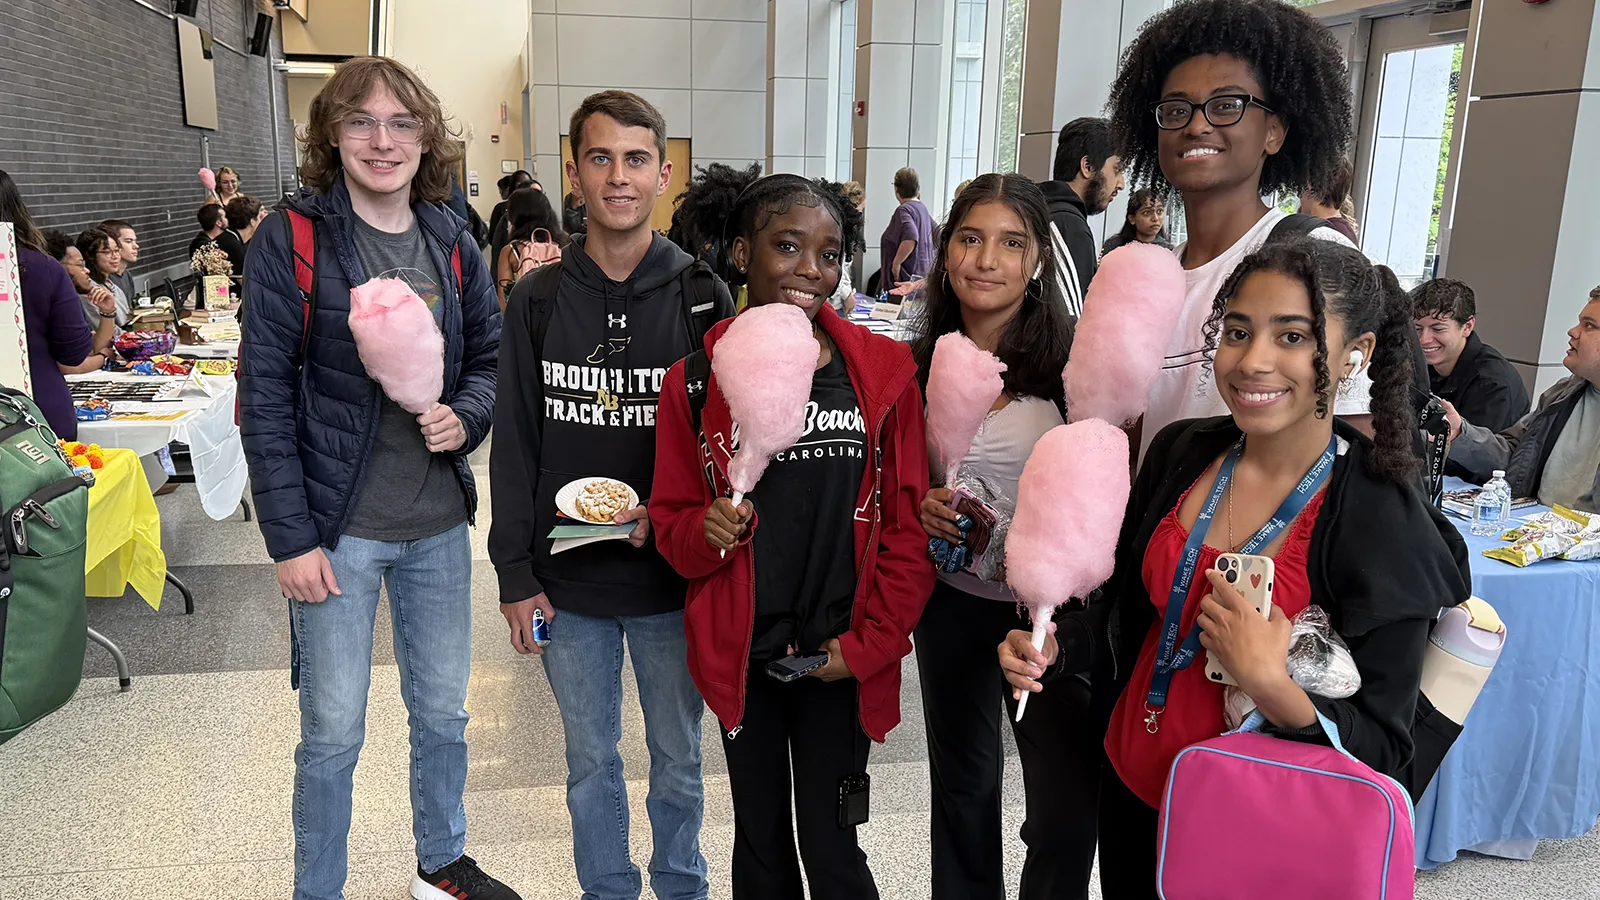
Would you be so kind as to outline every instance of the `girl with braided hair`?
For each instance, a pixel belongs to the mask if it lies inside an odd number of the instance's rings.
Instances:
[[[1200,649],[1229,673],[1278,737],[1326,742],[1321,719],[1331,723],[1346,750],[1378,771],[1424,785],[1431,774],[1411,770],[1423,659],[1431,623],[1439,610],[1467,600],[1471,578],[1461,535],[1414,488],[1410,302],[1391,271],[1334,242],[1302,239],[1266,247],[1246,258],[1216,297],[1206,323],[1207,362],[1230,416],[1173,423],[1154,437],[1129,501],[1115,572],[1101,602],[1059,618],[1057,634],[1089,637],[1032,651],[1029,631],[1011,631],[1000,656],[1012,686],[1033,692],[1046,669],[1095,672],[1095,705],[1111,710],[1100,799],[1099,858],[1104,898],[1155,898],[1158,809],[1173,759],[1183,748],[1225,732],[1224,687],[1207,677]],[[1361,687],[1343,700],[1311,695],[1289,678],[1286,663],[1293,617],[1312,603],[1320,607],[1350,649]],[[1240,552],[1274,557],[1273,609],[1266,619],[1213,567],[1219,554]],[[1369,358],[1377,375],[1372,391],[1373,441],[1332,415],[1336,396]]]
[[[704,353],[671,367],[661,390],[651,514],[659,550],[690,584],[685,615],[690,674],[722,726],[735,816],[732,877],[734,898],[802,898],[802,865],[811,896],[854,900],[879,896],[855,830],[866,819],[865,771],[870,741],[882,742],[899,720],[900,666],[934,582],[918,520],[918,505],[928,486],[928,459],[916,367],[909,348],[841,319],[828,302],[840,282],[844,257],[862,246],[861,215],[832,184],[785,174],[745,182],[718,220],[679,222],[690,234],[715,236],[729,281],[746,285],[750,307],[790,303],[810,317],[820,352],[803,437],[772,460],[750,498],[734,507],[726,471],[738,438],[726,401],[709,364],[729,323],[719,323],[706,337]],[[769,675],[768,664],[792,655],[820,653],[827,663],[806,676],[784,681]],[[679,213],[712,209],[694,191],[680,204]]]

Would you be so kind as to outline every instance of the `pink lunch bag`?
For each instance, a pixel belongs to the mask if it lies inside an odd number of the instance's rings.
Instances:
[[[1185,748],[1174,760],[1163,799],[1158,834],[1158,889],[1163,900],[1242,900],[1246,898],[1293,897],[1297,900],[1412,900],[1414,893],[1414,838],[1411,800],[1399,783],[1359,761],[1342,748],[1335,726],[1319,713],[1318,719],[1333,746],[1292,741],[1258,733],[1265,719],[1255,711],[1238,730]]]

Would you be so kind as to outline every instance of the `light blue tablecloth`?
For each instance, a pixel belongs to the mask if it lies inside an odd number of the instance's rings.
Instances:
[[[1526,858],[1537,838],[1572,838],[1590,832],[1600,815],[1600,561],[1576,563],[1554,560],[1520,568],[1482,556],[1482,550],[1504,545],[1496,539],[1471,536],[1467,521],[1453,518],[1471,549],[1474,594],[1491,603],[1507,626],[1507,643],[1498,664],[1468,718],[1463,732],[1416,809],[1416,865],[1427,870],[1454,859],[1464,849]],[[1451,478],[1448,489],[1470,487]],[[1543,510],[1519,510],[1519,518]]]

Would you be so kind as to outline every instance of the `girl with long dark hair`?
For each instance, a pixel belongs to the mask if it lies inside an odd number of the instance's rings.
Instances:
[[[922,500],[921,517],[927,537],[963,544],[952,505],[957,487],[1008,518],[1014,511],[1021,470],[1038,438],[1065,421],[1062,373],[1070,349],[1072,322],[1056,276],[1047,200],[1039,187],[1020,175],[985,174],[960,192],[941,232],[912,351],[925,386],[937,340],[956,331],[1005,362],[1004,388],[963,461],[931,460],[940,478],[949,463],[960,462],[956,483],[935,485]],[[1002,770],[1001,700],[1009,695],[993,651],[1010,630],[1027,626],[1001,570],[989,562],[972,571],[942,572],[914,635],[930,762],[933,897],[937,899],[1009,895],[1004,879],[1000,808]],[[1093,860],[1098,750],[1086,739],[1087,685],[1047,694],[1015,729],[1029,798],[1023,836],[1028,847],[1021,892],[1023,898],[1067,896],[1086,892]],[[988,544],[986,560],[1004,559],[998,531]]]
[[[73,282],[61,263],[49,255],[49,242],[35,224],[12,177],[0,169],[0,221],[12,224],[15,232],[32,395],[53,431],[62,439],[74,440],[78,425],[64,375],[97,370],[105,364],[114,335],[114,296],[102,289],[93,294],[94,325],[87,326]]]
[[[561,249],[568,243],[568,236],[561,226],[561,222],[543,191],[532,187],[514,189],[507,202],[506,219],[509,228],[508,241],[502,249],[496,262],[496,271],[502,311],[508,301],[511,290],[522,276],[546,263],[561,258]]]
[[[1155,897],[1158,808],[1171,762],[1182,748],[1224,732],[1224,686],[1206,677],[1201,650],[1228,672],[1267,720],[1269,732],[1296,740],[1323,741],[1318,715],[1334,723],[1344,748],[1380,773],[1398,774],[1413,754],[1412,732],[1429,629],[1438,611],[1466,600],[1470,578],[1463,539],[1415,488],[1414,421],[1410,400],[1412,320],[1409,300],[1388,268],[1372,266],[1358,251],[1326,240],[1270,244],[1244,260],[1217,297],[1205,330],[1214,377],[1231,416],[1174,422],[1155,436],[1131,495],[1119,541],[1116,570],[1097,604],[1060,614],[1042,652],[1033,651],[1028,631],[1014,630],[1000,648],[1001,664],[1016,691],[1038,691],[1045,673],[1094,671],[1096,707],[1109,713],[1099,820],[1099,863],[1106,900]],[[1323,609],[1350,650],[1362,681],[1357,693],[1342,700],[1312,696],[1290,679],[1286,663],[1292,618],[1313,603]],[[1275,588],[1270,618],[1264,618],[1213,567],[1220,553],[1272,556]],[[1373,441],[1332,415],[1336,393],[1371,362]]]
[[[1129,243],[1137,242],[1150,243],[1171,249],[1171,244],[1166,238],[1164,204],[1159,194],[1151,188],[1143,188],[1133,191],[1128,200],[1124,224],[1119,232],[1106,240],[1102,248],[1102,255]]]
[[[861,216],[833,184],[776,174],[745,185],[712,224],[698,223],[699,233],[726,228],[731,279],[747,283],[750,307],[790,303],[810,317],[819,350],[804,436],[770,463],[751,497],[734,507],[726,470],[738,438],[718,376],[708,374],[727,321],[709,331],[703,353],[671,367],[662,388],[657,424],[657,454],[650,513],[661,554],[690,584],[685,614],[691,676],[722,725],[734,810],[733,895],[737,900],[803,897],[802,864],[811,897],[876,900],[878,892],[855,833],[867,810],[865,772],[870,741],[883,741],[899,720],[901,659],[911,650],[909,636],[933,584],[916,513],[928,480],[923,418],[914,362],[907,347],[842,320],[826,302],[839,283],[844,257],[862,246]],[[797,653],[826,655],[825,665],[806,676],[784,681],[769,675],[768,665]],[[692,379],[702,403],[692,404],[685,385]]]

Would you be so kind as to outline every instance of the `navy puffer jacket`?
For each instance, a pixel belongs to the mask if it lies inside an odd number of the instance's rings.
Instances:
[[[314,223],[316,238],[315,309],[305,364],[298,363],[304,310],[294,278],[292,244],[282,214],[268,217],[250,243],[246,265],[248,308],[241,324],[240,427],[260,527],[273,560],[282,562],[320,547],[335,548],[362,484],[377,425],[381,390],[360,362],[348,324],[351,287],[368,279],[354,245],[351,199],[341,177],[326,196],[304,191],[286,203]],[[492,277],[464,222],[441,205],[421,202],[412,205],[444,290],[442,327],[445,340],[444,390],[440,401],[452,407],[467,431],[467,443],[451,457],[472,519],[478,496],[467,457],[484,439],[492,423],[501,315]],[[449,260],[453,246],[460,248],[463,289],[459,295]]]

